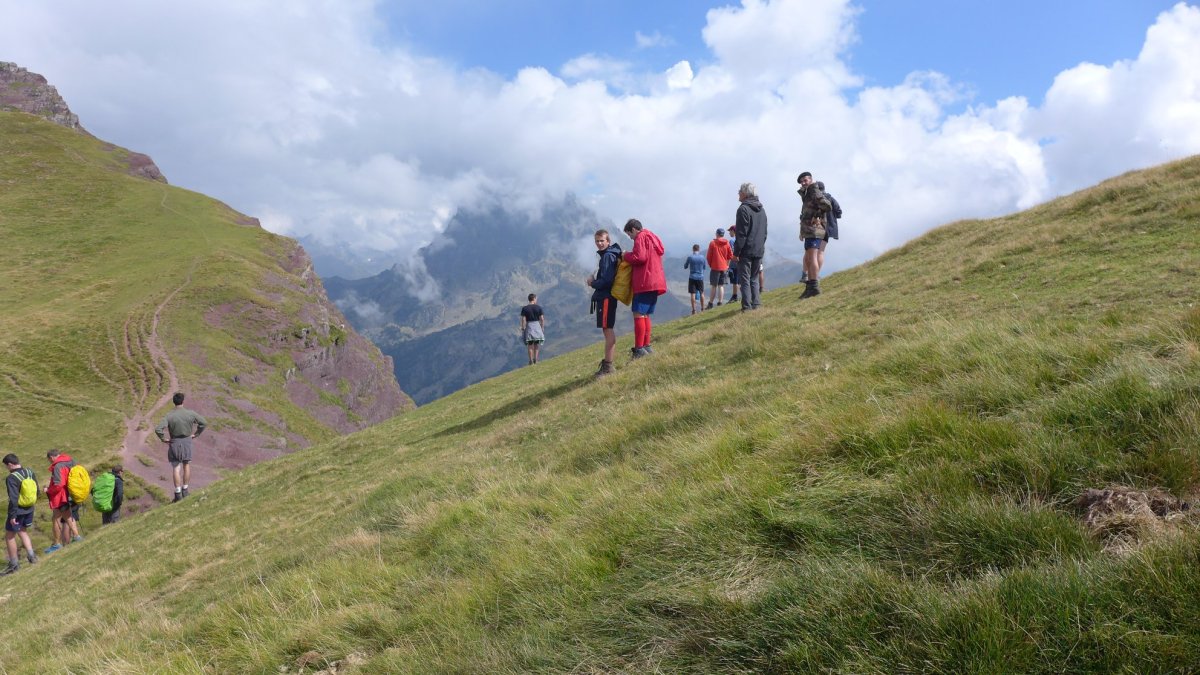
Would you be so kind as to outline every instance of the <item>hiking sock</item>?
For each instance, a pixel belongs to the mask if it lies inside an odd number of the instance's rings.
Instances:
[[[646,316],[644,319],[644,340],[642,346],[647,347],[651,344],[652,334],[652,321],[650,316]]]
[[[645,337],[644,317],[634,317],[634,331],[635,337],[634,348],[639,348],[643,346]]]

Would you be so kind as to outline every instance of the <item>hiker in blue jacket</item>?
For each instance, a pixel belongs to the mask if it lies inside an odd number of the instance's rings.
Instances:
[[[596,327],[602,329],[605,341],[604,356],[594,376],[598,378],[615,372],[613,361],[616,338],[614,329],[617,303],[611,292],[622,253],[621,247],[611,240],[608,230],[600,229],[595,232],[594,241],[599,259],[597,272],[587,278],[587,285],[593,289],[591,300],[591,313],[596,314]]]

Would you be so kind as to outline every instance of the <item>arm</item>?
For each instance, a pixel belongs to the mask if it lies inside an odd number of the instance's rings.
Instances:
[[[169,442],[169,436],[164,435],[167,429],[167,422],[165,418],[164,418],[163,422],[158,425],[155,429],[155,434],[161,441],[165,442]]]
[[[834,197],[827,195],[830,202],[833,214],[835,218],[840,219],[842,218],[842,210],[839,203]]]
[[[736,216],[736,226],[737,236],[733,253],[734,258],[740,258],[746,242],[751,239],[752,229],[752,221],[747,208],[743,206],[738,209]]]
[[[605,255],[601,259],[596,278],[590,284],[594,289],[607,291],[611,290],[616,275],[617,261],[618,255]]]
[[[193,421],[195,425],[195,433],[191,436],[194,438],[199,436],[206,428],[207,424],[205,419],[201,416],[199,414],[193,413],[194,417]]]
[[[14,480],[16,473],[10,473],[6,479],[6,484],[8,500],[7,513],[7,517],[11,522],[15,517],[15,512],[18,508],[19,491],[20,479]]]
[[[623,259],[628,263],[636,265],[645,264],[648,259],[648,254],[645,246],[640,245],[641,236],[634,238],[632,250],[628,252],[624,253]]]

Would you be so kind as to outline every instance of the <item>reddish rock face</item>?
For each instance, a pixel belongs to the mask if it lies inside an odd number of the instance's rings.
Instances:
[[[0,111],[18,111],[40,116],[62,126],[90,135],[81,125],[78,116],[73,113],[58,92],[42,75],[31,72],[13,63],[0,62]],[[127,171],[130,175],[166,183],[166,179],[151,158],[144,154],[129,151],[111,144],[104,144],[108,149],[121,155],[127,166]]]

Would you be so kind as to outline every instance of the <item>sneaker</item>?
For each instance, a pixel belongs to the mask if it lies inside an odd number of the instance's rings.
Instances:
[[[38,563],[38,557],[32,553],[28,553],[27,556],[28,563],[32,565]]]
[[[634,359],[638,359],[643,357],[647,355],[647,353],[643,347],[635,347],[631,349],[631,357]]]
[[[10,562],[4,570],[0,574],[1,575],[9,575],[19,571],[19,564]]]
[[[708,302],[705,308],[706,309],[713,309],[714,305],[713,306],[713,302],[709,301],[711,302]],[[718,305],[720,304],[719,302]]]
[[[651,346],[652,345],[647,344],[642,348],[644,352],[646,355],[650,355],[654,353],[654,351]]]
[[[85,538],[81,535],[79,535],[72,538],[72,542],[75,543],[80,542]]]
[[[49,548],[44,549],[43,553],[47,555],[56,552],[62,548],[61,544],[57,543],[53,543]]]
[[[594,378],[599,378],[614,373],[615,370],[611,361],[602,360],[598,369],[594,375]]]

